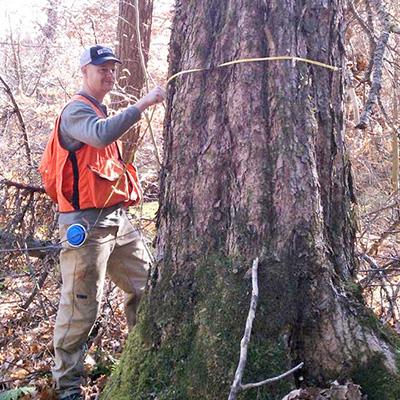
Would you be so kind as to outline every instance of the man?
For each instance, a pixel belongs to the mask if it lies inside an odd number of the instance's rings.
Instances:
[[[141,112],[151,105],[164,101],[164,91],[157,86],[136,103],[113,117],[107,117],[107,109],[102,103],[105,95],[112,89],[115,81],[115,64],[120,62],[109,48],[97,45],[85,50],[80,59],[83,82],[82,89],[64,108],[56,123],[43,157],[40,168],[44,185],[48,194],[58,203],[61,244],[60,265],[62,277],[62,287],[54,334],[55,365],[52,373],[60,400],[72,400],[83,399],[81,389],[86,341],[98,315],[106,272],[125,293],[125,311],[130,329],[136,323],[136,309],[146,283],[149,264],[149,256],[140,234],[130,223],[126,214],[126,207],[139,202],[141,191],[134,166],[122,162],[121,150],[118,140],[124,132],[139,120]],[[78,237],[70,232],[79,232]]]

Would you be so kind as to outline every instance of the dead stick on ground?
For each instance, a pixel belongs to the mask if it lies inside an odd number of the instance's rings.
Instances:
[[[242,384],[242,379],[247,360],[247,353],[250,340],[251,332],[256,310],[258,298],[258,257],[253,261],[252,270],[252,294],[249,312],[246,322],[246,325],[244,335],[241,341],[241,346],[239,363],[236,371],[235,376],[228,399],[229,400],[236,400],[238,393],[241,391],[277,381],[286,377],[302,367],[305,363],[301,363],[292,369],[278,376],[256,383]]]
[[[241,382],[245,367],[247,359],[247,354],[248,346],[250,339],[252,326],[255,316],[258,298],[258,280],[257,276],[258,264],[258,257],[253,261],[252,270],[252,294],[249,312],[247,319],[246,324],[244,335],[241,341],[241,346],[239,363],[236,371],[234,380],[231,389],[228,400],[235,400],[237,397],[237,395],[241,389]]]
[[[280,375],[276,377],[270,378],[256,383],[252,383],[241,385],[241,389],[244,390],[261,386],[267,384],[275,382],[284,378],[292,374],[299,369],[303,368],[304,363],[302,361],[300,364]]]

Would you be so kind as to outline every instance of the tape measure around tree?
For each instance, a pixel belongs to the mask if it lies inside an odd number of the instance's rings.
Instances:
[[[295,62],[302,62],[314,65],[334,71],[339,71],[341,68],[334,66],[321,62],[305,58],[293,56],[275,56],[271,57],[250,58],[234,60],[222,63],[214,67],[219,68],[237,64],[255,62],[278,61],[283,61],[287,60]],[[210,70],[213,68],[195,68],[193,69],[183,70],[172,75],[167,81],[167,85],[176,78],[182,75]]]

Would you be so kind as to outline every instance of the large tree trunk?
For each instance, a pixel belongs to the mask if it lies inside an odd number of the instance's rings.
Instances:
[[[142,307],[140,322],[130,338],[119,367],[104,394],[104,398],[165,399],[227,399],[239,355],[239,346],[250,299],[250,283],[245,274],[255,257],[260,257],[260,297],[245,376],[246,382],[261,380],[282,372],[301,361],[305,363],[303,370],[293,378],[267,388],[249,390],[240,395],[240,399],[278,399],[294,385],[325,385],[335,379],[350,378],[361,385],[369,400],[400,399],[400,384],[390,332],[381,328],[372,313],[365,308],[353,279],[356,268],[354,249],[355,228],[352,206],[353,199],[350,170],[344,147],[343,100],[343,75],[311,64],[280,61],[265,63],[257,62],[181,76],[170,86],[165,129],[165,152],[162,178],[157,249],[157,264],[153,272],[148,296]],[[195,2],[177,2],[170,52],[170,73],[201,66],[210,66],[233,59],[291,54],[343,67],[343,0],[277,1],[229,1],[199,0]]]
[[[117,64],[117,79],[118,83],[128,95],[138,98],[142,97],[145,84],[145,75],[141,59],[137,29],[135,0],[119,0],[119,15],[117,31],[118,44],[117,48],[117,52],[123,63],[121,66]],[[153,0],[138,0],[140,25],[139,27],[141,47],[144,64],[147,66],[149,55],[149,51],[152,21],[153,4]],[[123,137],[123,158],[128,160],[135,151],[140,132],[140,125],[138,124],[129,130]],[[118,109],[134,102],[125,100],[120,97],[113,96],[113,107]]]

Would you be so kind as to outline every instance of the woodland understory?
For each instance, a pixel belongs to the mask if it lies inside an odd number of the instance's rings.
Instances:
[[[53,399],[55,395],[51,382],[52,346],[52,331],[57,310],[60,285],[57,248],[48,248],[57,243],[57,225],[54,206],[44,193],[36,170],[52,123],[60,108],[77,87],[80,78],[76,62],[83,47],[95,42],[113,45],[117,42],[118,0],[86,1],[83,8],[68,5],[62,0],[46,0],[40,7],[42,18],[34,22],[29,33],[22,29],[23,23],[11,18],[4,18],[6,30],[0,33],[0,140],[0,255],[1,259],[0,286],[0,399]],[[384,4],[379,1],[364,0],[347,3],[345,40],[346,46],[346,97],[345,111],[346,145],[351,164],[354,199],[354,217],[357,222],[357,244],[356,249],[357,281],[350,289],[371,308],[380,322],[400,335],[400,215],[399,168],[400,16],[396,1]],[[111,282],[107,282],[101,315],[90,337],[88,355],[85,361],[89,382],[85,389],[86,399],[97,399],[105,385],[108,377],[116,367],[127,337],[127,328],[123,313],[123,296]],[[131,212],[132,218],[140,226],[151,246],[157,233],[155,225],[159,188],[158,182],[160,166],[157,160],[162,152],[164,107],[159,106],[149,115],[152,128],[148,130],[146,121],[141,124],[141,146],[135,155],[145,194],[145,204]],[[168,45],[173,8],[172,0],[154,2],[149,60],[147,67],[150,78],[162,86],[167,82]],[[362,399],[358,387],[344,381],[332,383],[332,388],[307,389],[293,394],[285,399]],[[123,74],[128,72],[121,71],[119,83],[112,96],[128,101],[131,95],[124,85]],[[371,93],[377,89],[376,98],[371,104]],[[378,53],[380,48],[385,49],[381,58]],[[239,359],[240,343],[236,344]],[[377,77],[377,67],[383,75]]]

